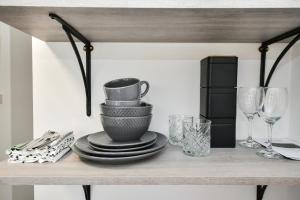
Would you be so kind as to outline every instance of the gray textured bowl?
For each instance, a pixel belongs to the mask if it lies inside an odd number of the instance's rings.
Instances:
[[[138,140],[148,129],[151,121],[152,115],[145,116],[139,117],[111,117],[101,114],[100,116],[103,127],[105,131],[108,135],[113,141],[123,142],[130,141]]]
[[[105,102],[106,100],[106,105],[111,106],[121,107],[125,107],[126,105],[126,107],[139,106],[141,104],[141,100],[140,99],[128,101],[118,101],[110,100],[106,99]]]
[[[152,105],[150,104],[143,103],[139,106],[129,107],[120,107],[110,106],[103,103],[99,105],[103,115],[113,117],[139,117],[144,116],[151,115],[152,107]]]

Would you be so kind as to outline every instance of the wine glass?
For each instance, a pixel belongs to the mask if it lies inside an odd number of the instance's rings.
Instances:
[[[260,115],[267,124],[268,128],[268,137],[266,149],[257,152],[257,155],[268,158],[273,159],[277,159],[282,157],[281,155],[276,152],[272,149],[272,133],[273,125],[282,117],[286,110],[288,103],[288,92],[286,88],[275,88],[265,87],[267,88],[263,88],[262,92],[263,98],[261,98],[259,111]]]
[[[256,149],[261,147],[261,145],[253,140],[252,135],[253,120],[259,109],[259,103],[260,95],[263,94],[259,91],[263,88],[259,87],[239,87],[238,90],[238,104],[240,109],[248,119],[248,136],[246,140],[240,142],[239,145],[243,147]]]

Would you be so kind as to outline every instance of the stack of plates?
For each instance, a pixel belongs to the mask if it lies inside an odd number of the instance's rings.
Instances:
[[[134,141],[126,142],[114,142],[104,131],[84,136],[78,139],[72,148],[75,153],[81,158],[85,160],[90,160],[96,162],[110,164],[118,164],[127,163],[140,160],[151,157],[159,153],[163,150],[167,143],[167,138],[162,134],[156,132],[148,131],[138,140]]]

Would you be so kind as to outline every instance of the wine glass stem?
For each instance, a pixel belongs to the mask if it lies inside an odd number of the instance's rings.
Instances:
[[[247,142],[252,142],[253,140],[252,136],[253,122],[253,118],[255,117],[249,116],[248,119],[248,135]]]
[[[268,142],[267,151],[272,151],[272,136],[273,124],[271,123],[267,123],[268,129],[268,139],[267,144]]]

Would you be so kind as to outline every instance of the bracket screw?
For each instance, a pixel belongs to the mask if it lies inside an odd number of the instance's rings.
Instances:
[[[259,49],[260,52],[267,52],[269,50],[268,46],[260,46]]]
[[[93,51],[94,47],[92,45],[88,45],[88,47],[86,44],[83,48],[84,51],[86,51],[89,46],[89,49],[91,51]]]

